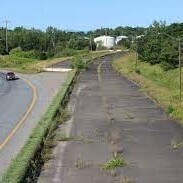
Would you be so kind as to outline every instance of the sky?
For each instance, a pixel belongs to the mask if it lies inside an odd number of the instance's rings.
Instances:
[[[13,28],[18,26],[22,26],[28,28],[32,28],[32,27],[44,30],[49,26],[57,27],[58,29],[69,30],[87,31],[103,27],[107,27],[114,28],[118,26],[130,26],[134,27],[139,26],[148,27],[154,20],[161,21],[159,20],[166,21],[168,24],[176,22],[183,22],[183,0],[115,0],[49,0],[0,0],[0,27],[4,26],[4,20],[8,20],[10,21],[8,25],[9,28]]]

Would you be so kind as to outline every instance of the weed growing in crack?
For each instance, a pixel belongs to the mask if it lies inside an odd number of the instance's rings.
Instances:
[[[69,113],[67,108],[63,108],[65,109],[61,108],[59,111],[57,117],[56,115],[56,120],[58,124],[61,124],[66,121],[69,117]]]
[[[72,139],[72,137],[68,136],[64,133],[57,133],[56,137],[55,138],[56,141],[68,141]]]
[[[134,183],[137,181],[132,177],[125,176],[120,178],[118,178],[120,179],[115,182],[119,183]]]
[[[91,161],[89,161],[83,160],[79,158],[77,159],[76,159],[75,163],[75,167],[79,169],[82,169],[91,167],[92,164]]]
[[[105,170],[111,170],[116,168],[125,166],[126,164],[125,160],[119,155],[116,155],[112,157],[113,158],[109,160],[101,167]]]
[[[171,142],[171,147],[174,149],[178,149],[183,147],[183,140],[177,139],[172,139]]]

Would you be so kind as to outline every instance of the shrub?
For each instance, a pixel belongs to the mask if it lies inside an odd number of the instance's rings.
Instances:
[[[47,58],[47,56],[45,52],[41,52],[37,53],[39,54],[39,59],[42,60],[46,60]]]
[[[54,57],[54,51],[53,50],[49,50],[46,55],[47,55],[47,58],[51,58]]]
[[[16,56],[17,57],[26,58],[37,59],[37,56],[35,50],[26,51],[22,51],[20,47],[16,47],[18,48],[13,49],[10,51],[10,55]]]
[[[170,106],[167,107],[167,113],[170,114],[174,112],[175,111],[174,107],[170,105]]]
[[[72,56],[76,54],[76,50],[68,48],[66,48],[61,51],[55,54],[55,57],[60,57],[65,56],[63,57],[68,56]]]
[[[10,55],[18,53],[22,51],[21,47],[16,47],[18,48],[11,49],[11,51],[9,53]]]
[[[126,163],[124,159],[118,155],[116,156],[115,156],[111,159],[106,162],[103,166],[103,169],[108,170],[114,169],[115,168],[122,167],[126,165]]]
[[[87,68],[86,67],[86,61],[83,59],[84,58],[79,55],[78,55],[74,57],[73,57],[71,65],[72,68],[83,69]]]

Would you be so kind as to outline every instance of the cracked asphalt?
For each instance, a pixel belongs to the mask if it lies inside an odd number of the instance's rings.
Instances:
[[[68,104],[68,110],[70,111],[71,117],[64,125],[60,127],[60,131],[65,133],[72,138],[64,142],[59,142],[52,154],[53,158],[46,164],[39,178],[38,182],[51,183],[104,183],[124,182],[125,178],[133,180],[136,183],[183,183],[183,147],[179,146],[183,141],[183,129],[173,121],[168,118],[160,107],[145,94],[139,90],[139,87],[123,76],[118,75],[112,69],[111,64],[113,57],[110,56],[99,59],[90,65],[89,69],[81,74],[75,86],[70,100]],[[112,158],[114,152],[119,153],[125,160],[127,165],[112,171],[106,171],[101,168],[103,164]]]

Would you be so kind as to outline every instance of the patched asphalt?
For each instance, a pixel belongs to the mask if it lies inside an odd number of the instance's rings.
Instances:
[[[45,166],[42,171],[38,182],[77,183],[106,183],[123,182],[125,178],[133,180],[136,183],[183,183],[183,145],[183,129],[174,121],[170,120],[159,106],[153,101],[147,97],[147,95],[140,91],[138,86],[124,77],[117,74],[113,71],[111,66],[112,58],[108,56],[98,60],[90,65],[89,69],[81,74],[74,88],[74,90],[68,105],[71,117],[61,128],[61,131],[65,131],[72,138],[66,142],[59,142],[52,155],[53,157]],[[118,152],[125,160],[127,165],[122,168],[118,168],[114,171],[107,171],[102,169],[102,165],[113,156],[113,152]]]

